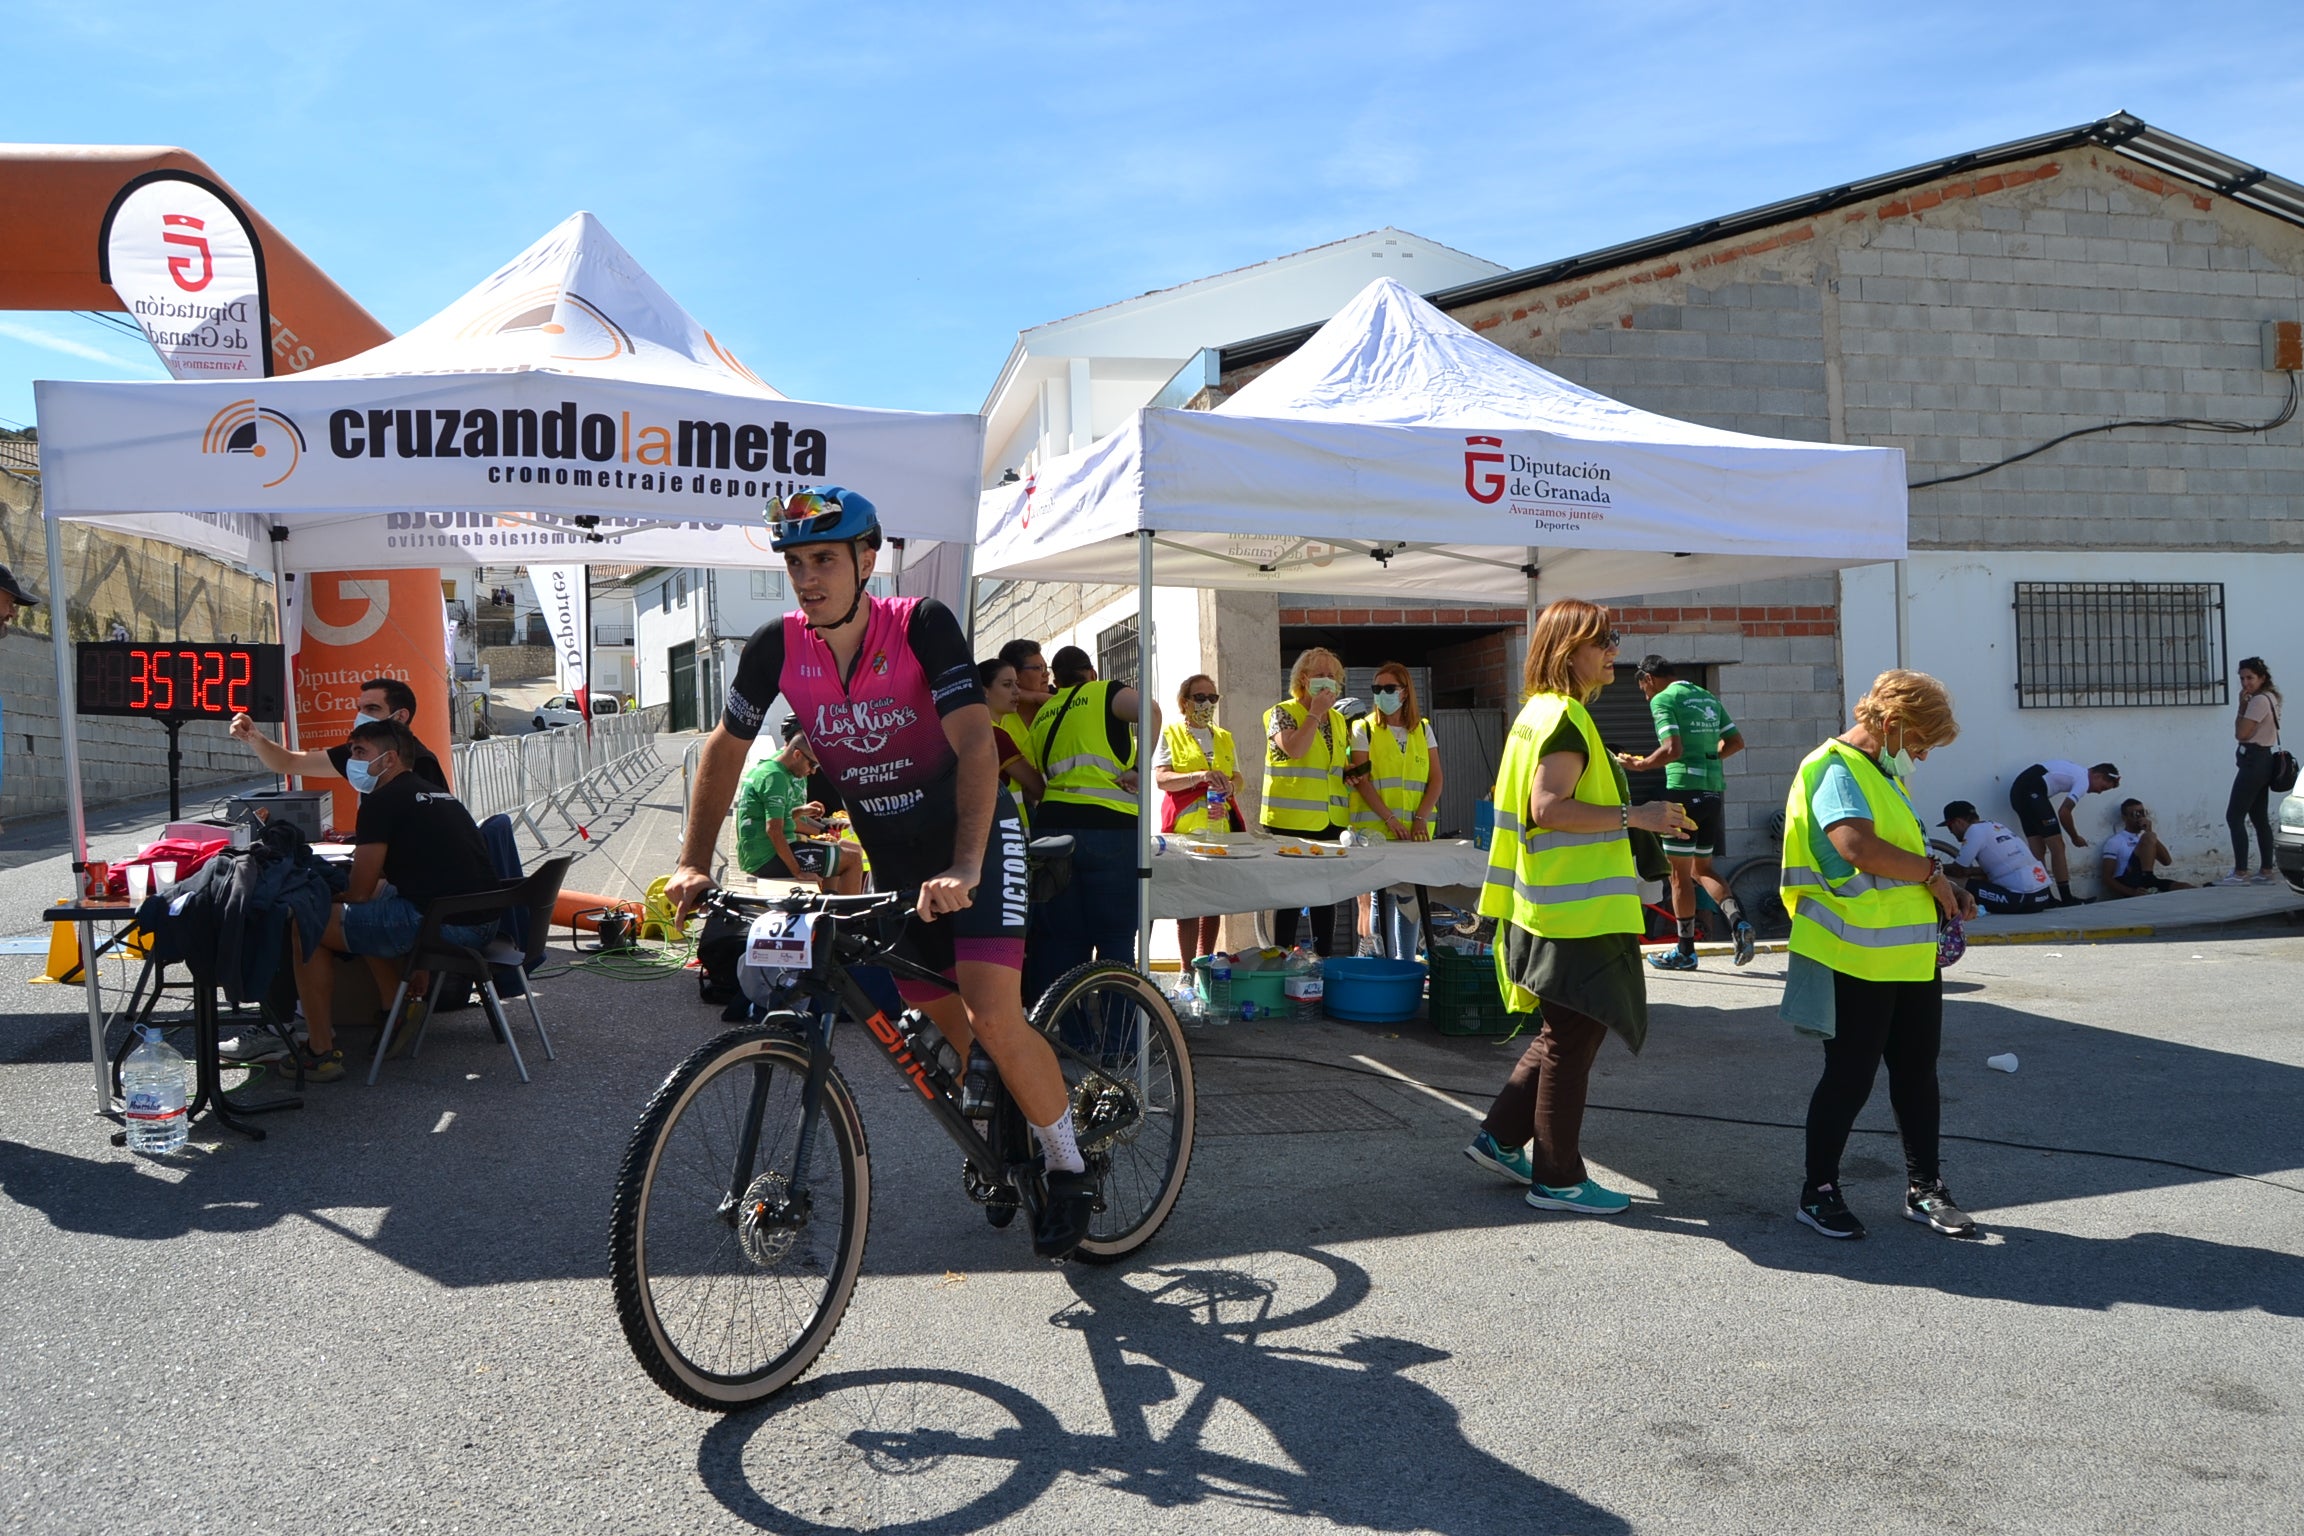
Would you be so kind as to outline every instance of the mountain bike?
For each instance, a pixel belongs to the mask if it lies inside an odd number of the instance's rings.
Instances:
[[[916,891],[846,896],[801,892],[774,901],[717,893],[708,900],[734,916],[779,918],[752,928],[746,960],[785,972],[782,992],[813,1007],[778,1012],[707,1041],[668,1075],[641,1116],[619,1170],[610,1226],[610,1273],[621,1325],[639,1363],[670,1396],[705,1410],[735,1410],[774,1395],[806,1372],[837,1331],[863,1268],[872,1193],[870,1154],[855,1098],[832,1060],[831,1035],[842,1017],[858,1021],[964,1156],[963,1186],[996,1228],[1025,1213],[1029,1231],[1045,1199],[1044,1174],[1025,1119],[994,1074],[964,1103],[953,1053],[926,1016],[908,1008],[893,1020],[869,1000],[849,971],[867,963],[950,991],[945,979],[890,951],[912,913]],[[1187,1176],[1197,1115],[1192,1066],[1183,1033],[1160,988],[1122,964],[1090,963],[1061,976],[1033,1006],[1028,1020],[1054,1047],[1067,1084],[1080,1149],[1095,1180],[1093,1216],[1078,1258],[1106,1264],[1142,1248],[1171,1214]]]

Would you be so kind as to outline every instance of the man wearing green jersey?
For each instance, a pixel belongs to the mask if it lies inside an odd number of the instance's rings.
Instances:
[[[1619,761],[1631,773],[1666,768],[1666,800],[1684,806],[1693,829],[1663,844],[1671,866],[1672,901],[1679,937],[1675,951],[1650,956],[1650,965],[1663,970],[1693,971],[1699,967],[1695,947],[1698,883],[1711,895],[1732,929],[1736,966],[1748,964],[1754,956],[1754,933],[1737,900],[1713,871],[1712,858],[1725,853],[1723,760],[1744,748],[1743,740],[1718,698],[1694,683],[1680,678],[1676,668],[1662,655],[1649,654],[1640,662],[1635,679],[1650,706],[1660,746],[1647,756],[1619,753]]]

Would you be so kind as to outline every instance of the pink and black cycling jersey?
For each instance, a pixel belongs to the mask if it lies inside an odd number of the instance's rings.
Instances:
[[[743,648],[722,721],[729,733],[748,740],[757,735],[768,707],[780,696],[788,702],[824,772],[837,784],[863,844],[877,862],[881,848],[926,841],[941,843],[948,859],[955,814],[956,758],[942,724],[943,716],[983,700],[964,637],[949,609],[932,598],[867,598],[865,633],[850,677],[843,678],[831,649],[796,611],[762,627]]]

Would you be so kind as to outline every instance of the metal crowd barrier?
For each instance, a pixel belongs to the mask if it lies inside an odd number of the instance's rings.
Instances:
[[[664,768],[655,746],[667,710],[661,704],[628,713],[595,718],[588,733],[579,726],[562,727],[523,736],[501,736],[454,746],[452,769],[458,796],[477,821],[499,813],[510,816],[547,848],[553,845],[543,830],[543,818],[555,815],[573,829],[580,826],[578,807],[595,817],[603,814],[608,799],[632,788]]]

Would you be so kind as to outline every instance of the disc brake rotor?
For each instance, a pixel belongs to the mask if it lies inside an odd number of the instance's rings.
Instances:
[[[754,1265],[766,1269],[781,1264],[797,1241],[805,1216],[789,1209],[789,1181],[783,1173],[771,1171],[758,1176],[746,1189],[735,1226],[741,1250]]]

